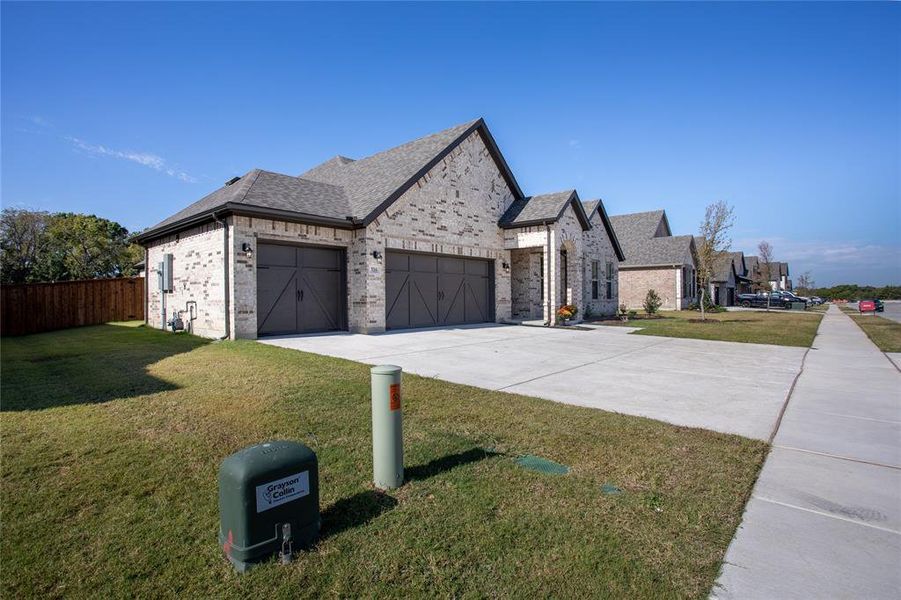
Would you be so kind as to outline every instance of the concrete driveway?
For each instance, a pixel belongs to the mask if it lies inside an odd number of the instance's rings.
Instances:
[[[462,384],[538,397],[560,402],[653,418],[679,425],[703,428],[760,439],[768,439],[799,368],[805,349],[776,346],[631,335],[629,328],[595,327],[588,331],[519,326],[484,325],[440,329],[412,330],[374,335],[337,334],[264,338],[263,343],[372,364],[397,364],[408,372]]]

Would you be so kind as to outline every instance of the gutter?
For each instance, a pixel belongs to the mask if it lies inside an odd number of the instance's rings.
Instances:
[[[224,292],[224,309],[225,335],[218,339],[229,339],[231,331],[230,322],[230,298],[229,275],[229,263],[228,259],[229,253],[229,243],[228,226],[227,221],[219,219],[215,210],[211,214],[214,221],[223,226],[223,270]]]
[[[134,237],[132,241],[142,244],[160,237],[212,220],[221,224],[220,216],[227,216],[232,214],[270,218],[291,222],[325,226],[341,229],[354,229],[361,226],[362,222],[355,218],[347,217],[343,219],[320,216],[292,211],[228,202],[207,211],[187,217],[159,228],[146,231]]]

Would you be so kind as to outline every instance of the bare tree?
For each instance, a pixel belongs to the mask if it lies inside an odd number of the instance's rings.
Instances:
[[[770,311],[770,293],[773,291],[770,282],[772,276],[771,271],[771,264],[773,261],[773,247],[766,241],[764,240],[759,243],[758,247],[760,276],[766,287],[767,299],[766,310]]]
[[[816,286],[816,285],[809,270],[798,277],[796,289],[800,292],[804,294],[811,293]]]
[[[705,309],[706,297],[716,264],[730,248],[731,242],[728,233],[734,223],[733,208],[721,200],[706,207],[704,219],[701,224],[699,231],[699,241],[696,245],[698,282],[701,288],[700,307],[702,320],[706,319]]]

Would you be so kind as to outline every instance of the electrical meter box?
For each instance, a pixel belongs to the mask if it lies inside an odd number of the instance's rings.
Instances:
[[[304,444],[288,441],[271,441],[246,448],[224,459],[219,469],[219,499],[220,519],[219,542],[226,556],[240,572],[278,552],[283,560],[289,560],[293,549],[309,545],[318,535],[320,527],[318,464],[316,454]]]
[[[164,292],[170,292],[174,290],[173,263],[173,256],[170,252],[163,255],[163,259],[159,266],[160,274],[160,289]]]

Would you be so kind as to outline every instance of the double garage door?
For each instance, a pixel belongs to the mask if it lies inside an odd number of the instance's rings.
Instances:
[[[494,292],[492,263],[488,260],[388,251],[386,255],[386,329],[398,329],[489,322],[494,320]]]
[[[262,335],[297,334],[347,329],[346,290],[346,255],[343,249],[259,243],[257,247],[257,334]],[[494,321],[494,292],[492,263],[487,260],[387,251],[385,256],[386,278],[386,328],[397,329],[489,322]]]

